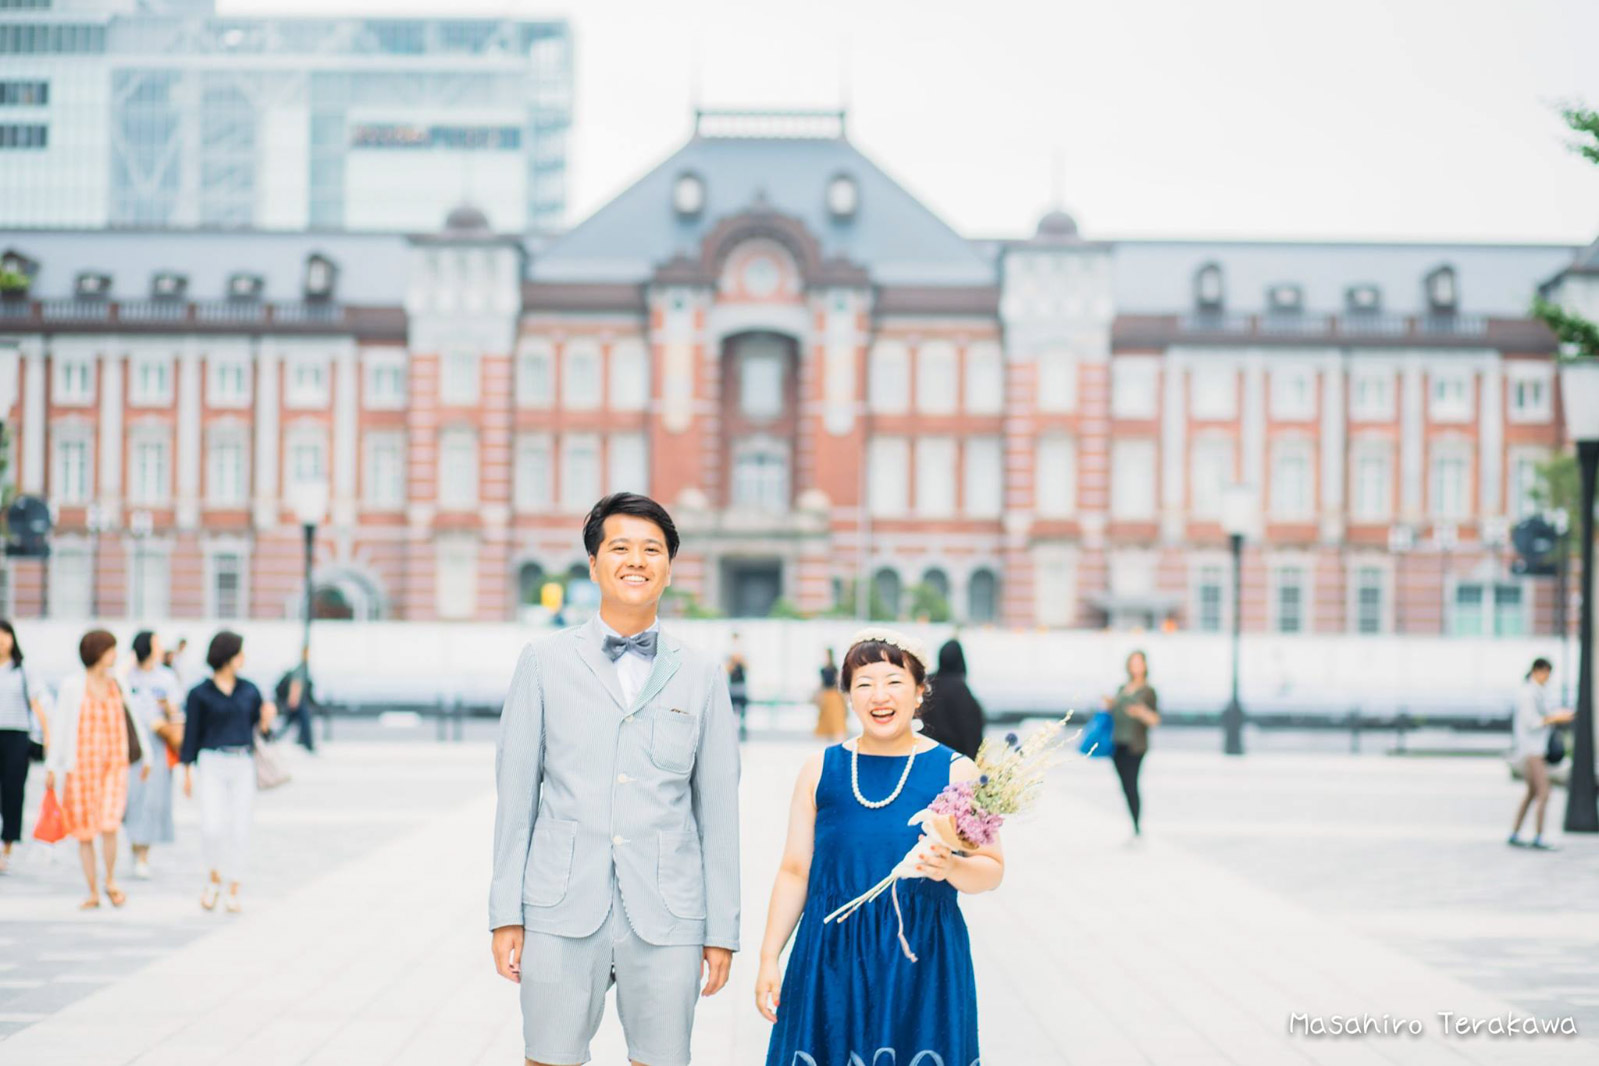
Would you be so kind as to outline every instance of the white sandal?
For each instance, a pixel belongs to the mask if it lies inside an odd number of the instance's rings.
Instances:
[[[242,903],[237,892],[228,892],[224,905],[227,912],[233,914],[238,914],[242,912]]]
[[[202,908],[208,911],[214,910],[221,892],[221,884],[216,882],[208,882],[199,902]]]

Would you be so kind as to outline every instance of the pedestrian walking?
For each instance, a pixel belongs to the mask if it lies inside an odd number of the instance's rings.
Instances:
[[[253,756],[256,735],[268,735],[277,712],[274,704],[264,700],[257,686],[238,675],[244,664],[243,638],[227,629],[214,635],[205,658],[213,674],[188,692],[181,761],[184,766],[184,795],[193,796],[196,770],[200,779],[199,798],[203,853],[209,875],[200,900],[203,909],[214,910],[226,880],[228,886],[226,911],[241,912],[240,888],[246,869],[256,787],[256,771]]]
[[[739,634],[734,632],[731,638],[731,649],[726,662],[726,670],[731,703],[738,722],[738,735],[741,742],[747,739],[747,710],[749,702],[747,683],[747,664],[741,649]]]
[[[136,634],[131,645],[137,663],[127,676],[125,688],[129,711],[152,740],[130,777],[128,804],[124,820],[134,860],[133,876],[138,879],[151,878],[149,859],[151,846],[174,842],[172,767],[182,743],[183,717],[179,707],[180,683],[171,669],[161,665],[163,648],[159,637],[146,629]]]
[[[104,893],[113,906],[120,907],[127,901],[115,878],[119,829],[127,803],[129,770],[140,758],[149,740],[128,712],[114,673],[117,654],[116,637],[101,628],[86,632],[78,648],[84,672],[70,676],[62,685],[54,708],[50,730],[52,741],[47,757],[47,787],[53,787],[59,777],[62,783],[61,802],[67,834],[78,840],[80,857],[89,893],[79,909],[94,909],[101,906],[93,841],[100,837],[104,874]]]
[[[309,645],[302,646],[300,658],[296,665],[283,675],[275,688],[275,695],[285,720],[281,735],[286,735],[291,728],[297,728],[297,742],[308,752],[314,753],[313,716],[315,709],[315,702],[309,668]]]
[[[1556,850],[1543,841],[1546,808],[1550,793],[1549,762],[1552,727],[1572,721],[1575,715],[1568,709],[1549,710],[1547,685],[1553,669],[1549,660],[1541,657],[1535,659],[1518,693],[1512,724],[1512,760],[1521,770],[1527,788],[1518,807],[1508,845],[1539,850]],[[1529,842],[1521,840],[1520,830],[1530,807],[1535,804],[1535,837]]]
[[[520,985],[524,1054],[529,1063],[562,1066],[586,1062],[613,983],[631,1061],[656,1066],[687,1066],[697,1002],[724,987],[739,940],[739,748],[724,673],[719,664],[661,630],[657,613],[680,542],[671,517],[655,500],[621,492],[598,501],[584,524],[583,541],[602,602],[588,622],[533,642],[522,650],[502,711],[496,766],[497,800],[489,907],[492,952],[498,974]]]
[[[1134,836],[1141,835],[1141,804],[1138,781],[1141,765],[1148,748],[1149,730],[1160,723],[1156,691],[1149,685],[1147,658],[1142,651],[1134,651],[1128,656],[1125,666],[1127,677],[1114,696],[1106,697],[1104,702],[1113,719],[1112,744],[1112,763],[1120,782],[1133,824]]]
[[[847,704],[838,684],[839,672],[832,647],[825,650],[825,660],[819,672],[821,685],[815,699],[818,709],[818,719],[814,735],[832,742],[840,742],[847,737]]]
[[[41,698],[49,692],[23,665],[23,655],[13,624],[7,620],[0,620],[0,874],[7,870],[14,845],[21,839],[25,790],[31,762],[39,760],[48,746],[48,716]]]
[[[923,734],[970,759],[974,759],[982,742],[986,719],[982,706],[972,693],[966,681],[967,669],[962,645],[955,639],[950,639],[940,648],[938,670],[931,676],[922,716]]]

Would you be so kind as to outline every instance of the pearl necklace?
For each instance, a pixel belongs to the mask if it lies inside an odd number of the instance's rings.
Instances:
[[[917,754],[914,739],[913,745],[898,783],[890,795],[881,801],[870,801],[865,798],[860,789],[858,776],[859,756],[859,740],[851,753],[851,765],[852,787],[855,799],[864,807],[871,809],[880,809],[888,806],[898,798],[907,781]]]

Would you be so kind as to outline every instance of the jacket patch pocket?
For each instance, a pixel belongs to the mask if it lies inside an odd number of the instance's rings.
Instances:
[[[658,885],[665,908],[677,918],[688,920],[703,920],[707,913],[701,845],[697,832],[662,832],[659,845]]]
[[[523,885],[523,901],[534,906],[549,907],[561,902],[567,893],[575,847],[576,827],[573,823],[544,818],[535,824]]]
[[[650,754],[652,762],[661,769],[674,773],[686,773],[692,768],[698,741],[698,716],[681,711],[662,710],[653,715]]]

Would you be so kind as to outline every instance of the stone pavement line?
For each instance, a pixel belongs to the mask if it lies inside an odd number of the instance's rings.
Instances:
[[[1030,1066],[1034,1063],[1289,1066],[1347,1066],[1584,1063],[1595,1061],[1594,1041],[1444,1039],[1436,1033],[1438,1009],[1487,1018],[1511,1008],[1344,925],[1256,886],[1160,836],[1128,848],[1122,823],[1055,788],[1047,816],[1008,834],[1010,878],[998,894],[964,900],[977,958],[985,1062],[992,1066]],[[520,1023],[515,992],[491,970],[483,921],[493,800],[484,793],[276,901],[262,902],[244,916],[0,1043],[0,1061],[31,1066],[365,1066],[510,1066],[520,1061]],[[751,1008],[755,959],[792,776],[807,751],[799,746],[755,745],[745,750],[743,947],[727,991],[702,1005],[694,1043],[699,1066],[749,1066],[764,1059],[767,1028]],[[1286,1035],[1289,1012],[1418,1016],[1428,1036],[1316,1040]],[[620,1029],[611,1008],[593,1048],[597,1064],[623,1062]]]

